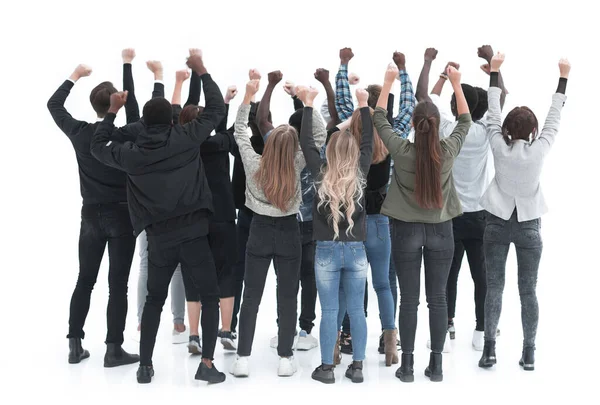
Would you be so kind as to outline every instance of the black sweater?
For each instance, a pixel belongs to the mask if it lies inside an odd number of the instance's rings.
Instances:
[[[127,133],[129,125],[117,130],[113,124],[116,114],[108,114],[103,122],[99,125],[92,141],[91,150],[93,156],[103,163],[127,173],[129,180],[127,187],[127,194],[131,219],[136,235],[150,225],[172,219],[201,210],[213,213],[212,198],[200,157],[200,146],[222,120],[225,110],[223,99],[220,90],[208,73],[201,76],[205,86],[206,106],[203,113],[195,120],[185,125],[160,125],[145,127],[134,142],[128,141],[123,143],[110,141],[115,133]]]
[[[302,121],[300,143],[308,167],[317,187],[322,179],[321,170],[322,162],[319,150],[315,144],[312,132],[312,107],[305,107]],[[369,107],[360,108],[361,117],[363,124],[363,131],[361,139],[359,165],[361,171],[367,176],[371,165],[373,149],[373,126]],[[355,202],[355,211],[353,215],[354,226],[350,235],[345,234],[348,228],[348,222],[344,219],[339,222],[339,235],[337,241],[366,241],[366,218],[365,201],[364,197],[359,201]],[[313,240],[320,241],[334,241],[334,231],[329,219],[331,212],[328,206],[318,207],[320,200],[317,192],[314,199],[313,210]]]
[[[67,111],[64,104],[74,85],[72,81],[66,80],[58,89],[49,100],[47,104],[49,111],[59,128],[67,135],[75,150],[79,172],[81,195],[83,199],[83,204],[103,204],[127,201],[126,186],[126,174],[115,168],[107,166],[94,158],[90,152],[90,146],[94,132],[98,129],[99,123],[89,123],[74,119]]]

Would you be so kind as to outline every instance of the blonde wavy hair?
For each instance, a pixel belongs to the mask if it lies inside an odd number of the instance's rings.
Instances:
[[[330,211],[328,220],[332,225],[334,232],[334,240],[339,239],[339,223],[345,218],[348,222],[347,236],[351,236],[354,223],[352,217],[357,209],[357,204],[361,209],[359,202],[363,197],[366,184],[365,176],[361,171],[359,166],[360,150],[358,142],[349,130],[342,132],[337,132],[332,135],[326,149],[327,165],[321,169],[322,179],[318,188],[319,203],[317,208],[328,207]]]

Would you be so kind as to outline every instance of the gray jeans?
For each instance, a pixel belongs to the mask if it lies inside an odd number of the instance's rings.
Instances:
[[[148,272],[148,243],[146,233],[144,230],[138,237],[138,242],[140,258],[140,268],[138,282],[138,293],[137,310],[138,324],[141,324],[142,315],[148,292],[147,290]],[[173,316],[173,324],[184,324],[185,312],[185,292],[181,270],[181,265],[178,265],[171,280],[171,309]]]
[[[538,269],[543,247],[540,231],[541,222],[539,218],[534,220],[522,222],[517,222],[517,214],[516,209],[508,221],[502,219],[488,213],[484,238],[484,247],[486,267],[487,291],[485,302],[485,339],[495,340],[496,333],[502,308],[502,298],[505,281],[506,262],[510,244],[514,243],[517,256],[518,270],[518,285],[521,304],[521,313],[524,341],[524,346],[534,347],[538,324],[539,312],[536,291]]]

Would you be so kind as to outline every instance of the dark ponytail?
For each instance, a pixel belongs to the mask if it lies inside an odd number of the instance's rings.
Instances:
[[[442,153],[440,144],[439,135],[440,116],[437,108],[432,102],[420,102],[416,107],[413,116],[413,120],[415,131],[416,165],[415,178],[415,198],[420,207],[426,209],[441,209],[443,205],[441,182]]]

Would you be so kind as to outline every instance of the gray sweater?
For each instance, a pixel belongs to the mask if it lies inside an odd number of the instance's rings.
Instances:
[[[260,215],[274,217],[282,217],[297,214],[302,200],[301,193],[300,174],[306,165],[304,156],[300,148],[296,154],[294,161],[296,176],[296,191],[287,211],[282,211],[272,205],[267,199],[263,191],[254,180],[256,172],[258,171],[262,157],[255,152],[250,141],[247,123],[250,111],[250,105],[242,104],[239,108],[235,123],[234,137],[238,146],[246,175],[246,200],[245,204],[247,208]],[[316,146],[320,149],[325,144],[327,133],[323,120],[317,111],[313,109],[313,133]]]
[[[530,143],[523,140],[516,140],[511,145],[507,145],[503,138],[501,128],[502,122],[501,117],[500,98],[501,90],[496,87],[490,87],[488,91],[488,135],[494,158],[495,176],[482,198],[481,203],[484,209],[496,216],[508,221],[516,207],[519,222],[529,221],[540,217],[547,212],[547,206],[540,185],[540,178],[544,161],[552,146],[559,129],[561,113],[566,98],[564,94],[557,93],[552,96],[552,103],[545,124],[538,138]]]

